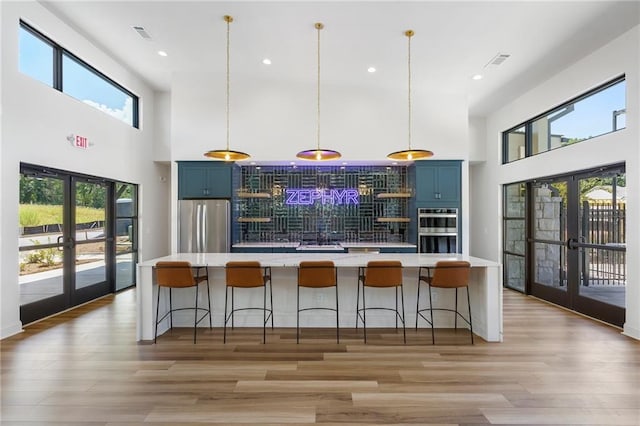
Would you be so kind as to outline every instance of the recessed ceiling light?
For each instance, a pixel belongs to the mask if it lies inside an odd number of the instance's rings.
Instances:
[[[342,162],[342,165],[347,165],[347,162]]]
[[[271,65],[271,63],[272,63],[270,59],[266,58],[262,60],[262,63],[266,65]]]
[[[483,75],[479,74],[475,74],[477,75],[473,75],[472,78],[474,80],[481,80],[483,77]]]
[[[160,50],[156,53],[159,53],[157,54],[163,57],[167,57],[168,56],[167,52],[163,51],[164,50]]]
[[[295,162],[291,161],[293,162],[290,162],[290,165],[295,165]]]
[[[252,161],[251,163],[250,161],[250,165],[256,165],[256,162]]]
[[[366,70],[370,73],[374,73],[376,72],[376,68],[374,67],[370,67]]]

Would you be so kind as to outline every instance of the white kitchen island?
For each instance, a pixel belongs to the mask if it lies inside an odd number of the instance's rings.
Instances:
[[[214,327],[223,327],[225,286],[224,265],[229,261],[257,260],[264,266],[272,267],[273,303],[275,327],[296,327],[296,317],[297,265],[304,260],[333,260],[338,268],[338,280],[340,328],[355,328],[357,276],[358,267],[365,266],[369,260],[399,260],[404,266],[403,279],[405,311],[407,328],[415,328],[418,268],[422,266],[433,266],[438,260],[467,260],[472,265],[470,292],[474,333],[489,342],[502,342],[503,325],[502,310],[502,277],[500,264],[484,259],[454,254],[304,253],[179,253],[139,263],[137,269],[137,341],[150,341],[154,339],[155,316],[157,288],[154,281],[154,265],[159,261],[189,261],[194,266],[208,267],[209,274]],[[301,292],[301,307],[314,306],[335,306],[335,289],[305,293],[303,288]],[[336,323],[334,314],[321,311],[311,311],[300,315],[300,327],[332,327]],[[392,289],[367,289],[367,306],[394,306],[394,294]],[[367,314],[367,327],[395,327],[395,316],[389,312],[373,311]],[[235,326],[261,327],[262,312],[245,311],[236,314]],[[236,306],[262,306],[262,291],[236,292]],[[454,291],[450,289],[434,289],[434,306],[452,308],[454,303]],[[173,294],[173,306],[193,306],[194,299],[193,289],[180,289]],[[189,327],[193,325],[193,312],[185,311],[174,314],[174,326],[184,326]],[[449,312],[434,312],[436,327],[453,327],[453,314]],[[467,306],[463,288],[457,309],[466,316]],[[422,286],[420,298],[422,307],[428,306],[427,285]],[[198,306],[206,304],[206,290],[200,285]],[[167,310],[167,297],[161,297],[160,315]],[[169,325],[167,320],[159,325],[159,335],[167,330]],[[427,329],[429,325],[420,320],[419,327]],[[199,326],[206,327],[208,321],[202,321]]]

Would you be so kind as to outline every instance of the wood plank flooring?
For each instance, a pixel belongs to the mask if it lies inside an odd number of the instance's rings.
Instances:
[[[222,329],[199,329],[198,344],[192,344],[192,329],[176,329],[159,338],[157,345],[135,343],[135,289],[100,300],[27,327],[24,333],[1,341],[1,425],[89,425],[93,426],[231,424],[348,424],[353,425],[376,424],[591,424],[640,425],[640,343],[624,336],[618,330],[510,291],[504,291],[504,343],[486,343],[479,337],[471,347],[467,331],[436,330],[436,346],[431,344],[429,329],[407,330],[407,345],[402,345],[402,334],[393,330],[368,330],[369,344],[363,344],[361,331],[341,330],[341,344],[335,344],[334,329],[304,329],[300,345],[295,344],[295,329],[268,330],[266,346],[262,344],[262,329],[233,329],[226,345],[222,343]]]

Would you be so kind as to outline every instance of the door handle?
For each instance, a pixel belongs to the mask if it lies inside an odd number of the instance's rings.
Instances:
[[[567,248],[571,250],[574,250],[578,248],[579,247],[578,244],[579,243],[578,239],[573,238],[569,238],[567,241]]]
[[[63,251],[64,245],[63,241],[63,237],[62,235],[57,237],[57,241],[56,241],[58,245],[57,250],[59,251]]]

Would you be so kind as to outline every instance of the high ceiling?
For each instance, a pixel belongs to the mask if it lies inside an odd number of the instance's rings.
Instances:
[[[172,73],[189,71],[225,73],[226,24],[222,15],[231,14],[235,20],[231,25],[231,73],[254,75],[266,81],[273,79],[307,81],[313,88],[316,80],[316,22],[324,22],[325,28],[321,33],[321,84],[356,85],[375,90],[379,88],[407,91],[407,40],[403,31],[413,28],[412,49],[413,84],[416,89],[467,94],[469,101],[470,115],[483,116],[516,93],[527,89],[639,23],[640,2],[588,1],[498,1],[494,2],[474,1],[388,1],[283,1],[231,1],[42,1],[44,5],[101,48],[140,76],[157,90],[171,91]],[[500,66],[487,65],[498,53],[511,55]],[[143,27],[152,39],[143,39],[133,26]],[[485,78],[475,81],[470,78],[481,73]],[[167,51],[168,57],[158,56],[157,50]],[[268,66],[261,62],[268,57],[273,63]],[[376,67],[376,73],[366,72],[369,67]]]

